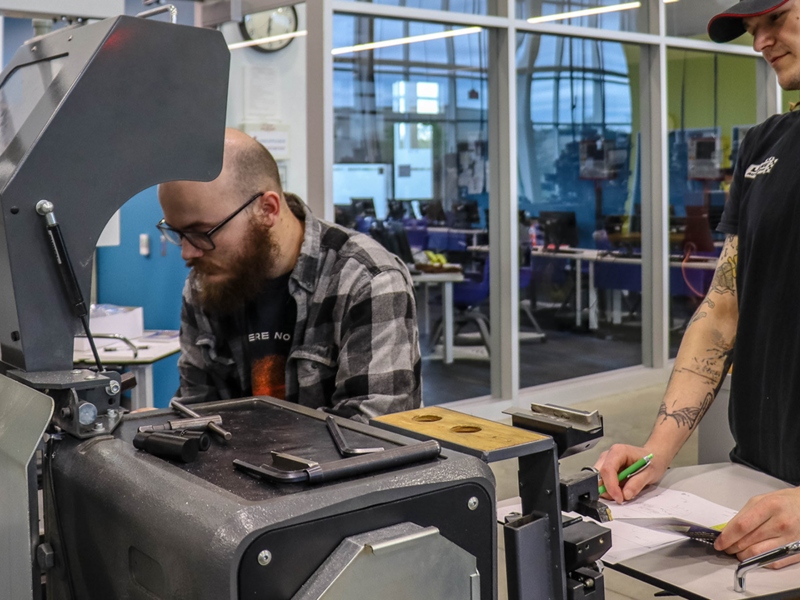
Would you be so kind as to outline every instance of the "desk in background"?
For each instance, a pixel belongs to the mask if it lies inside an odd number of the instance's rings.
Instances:
[[[532,252],[532,258],[545,257],[550,259],[555,258],[575,261],[575,292],[576,325],[581,326],[582,298],[582,280],[581,275],[582,261],[588,261],[589,287],[589,328],[593,330],[598,329],[598,319],[597,290],[595,286],[595,263],[603,263],[633,265],[642,265],[642,257],[632,256],[622,256],[603,251],[592,249],[571,248],[557,252],[548,251],[541,247],[533,247]],[[715,270],[718,261],[716,257],[690,259],[685,265],[685,269]],[[670,268],[680,268],[682,264],[682,258],[676,258],[670,257]],[[619,295],[614,298],[615,316],[619,311]],[[618,325],[616,316],[614,320]]]
[[[423,291],[420,305],[421,331],[428,336],[430,332],[429,296],[429,284],[441,284],[442,291],[443,313],[444,360],[445,364],[451,364],[453,360],[454,321],[453,290],[453,283],[459,283],[464,281],[464,275],[460,273],[443,273],[439,274],[424,273],[412,275],[412,280],[415,286],[421,285]]]
[[[800,563],[780,570],[758,569],[748,573],[746,593],[738,593],[733,590],[735,570],[738,564],[737,559],[716,552],[711,545],[689,540],[657,549],[642,555],[608,567],[687,598],[715,600],[745,600],[749,598],[786,599],[800,597]],[[675,490],[688,492],[713,502],[739,511],[751,497],[792,486],[762,473],[737,464],[724,463],[670,469],[658,485]]]
[[[103,364],[112,364],[124,366],[135,375],[137,384],[131,391],[131,410],[154,406],[153,375],[153,364],[180,351],[179,331],[145,331],[145,335],[141,338],[130,340],[138,349],[138,356],[134,359],[134,353],[124,342],[118,342],[97,349]],[[73,362],[79,366],[90,366],[95,364],[94,358],[91,351],[74,351]]]

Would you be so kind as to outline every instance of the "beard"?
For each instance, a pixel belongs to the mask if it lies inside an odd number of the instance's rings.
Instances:
[[[257,297],[264,287],[265,282],[269,279],[266,275],[281,250],[270,228],[259,222],[252,221],[251,226],[243,240],[242,251],[234,259],[232,263],[224,268],[227,277],[218,281],[209,281],[209,275],[219,275],[224,270],[210,262],[205,262],[203,257],[189,260],[186,265],[193,268],[195,280],[198,285],[198,300],[201,307],[208,312],[228,314],[240,308]]]

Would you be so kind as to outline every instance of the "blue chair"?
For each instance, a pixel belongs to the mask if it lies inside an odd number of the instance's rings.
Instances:
[[[488,257],[484,266],[483,277],[479,280],[469,280],[462,283],[453,284],[453,299],[457,313],[454,317],[454,336],[456,340],[460,331],[469,324],[473,323],[477,326],[481,339],[482,344],[486,347],[487,352],[491,353],[491,342],[489,330],[490,320],[480,311],[480,306],[490,295],[490,281],[489,262]],[[438,319],[434,330],[435,332],[431,339],[430,347],[432,350],[442,337],[444,324],[443,319]]]
[[[535,330],[537,335],[534,337],[543,343],[546,341],[546,335],[539,325],[532,311],[531,301],[525,298],[520,301],[520,308],[525,313]],[[530,286],[533,274],[533,267],[520,267],[519,291],[521,296],[523,292]]]

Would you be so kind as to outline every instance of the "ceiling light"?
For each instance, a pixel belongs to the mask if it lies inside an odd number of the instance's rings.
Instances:
[[[299,31],[273,36],[242,42],[230,44],[228,46],[229,50],[232,50],[247,47],[264,44],[307,35],[307,30],[299,30]]]
[[[642,7],[639,1],[622,4],[610,5],[575,11],[531,18],[527,20],[530,23],[538,23],[576,18],[633,9]]]
[[[414,43],[465,35],[477,33],[483,30],[481,27],[469,27],[430,34],[426,34],[377,42],[362,44],[348,47],[344,47],[333,49],[332,54],[337,55],[351,53]]]

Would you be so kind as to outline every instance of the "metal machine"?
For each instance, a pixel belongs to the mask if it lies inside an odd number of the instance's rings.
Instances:
[[[562,522],[561,508],[598,510],[596,473],[558,487],[559,446],[583,447],[602,434],[602,425],[587,419],[576,427],[559,415],[544,415],[549,434],[563,433],[564,444],[523,430],[541,428],[532,418],[504,428],[508,441],[485,452],[469,435],[489,426],[453,412],[458,423],[442,434],[424,428],[437,415],[412,415],[402,428],[378,421],[366,426],[269,398],[249,398],[175,408],[141,414],[124,414],[119,402],[126,380],[97,362],[97,370],[72,370],[72,338],[86,328],[85,294],[89,287],[94,246],[109,217],[129,198],[151,185],[172,180],[211,180],[221,171],[229,55],[219,32],[123,16],[62,30],[26,42],[0,77],[0,480],[0,600],[206,599],[241,598],[324,600],[361,598],[451,600],[494,599],[497,591],[494,479],[485,462],[519,457],[522,513],[505,524],[511,598],[602,599],[602,575],[594,562],[611,543],[607,530],[578,520]],[[200,444],[187,431],[211,422],[212,440],[202,453],[159,454],[176,445]]]

